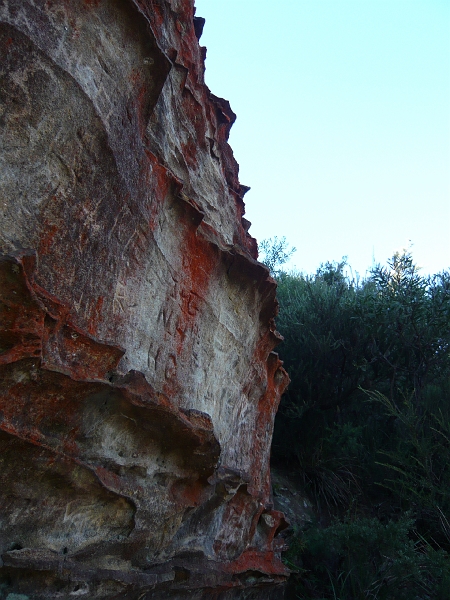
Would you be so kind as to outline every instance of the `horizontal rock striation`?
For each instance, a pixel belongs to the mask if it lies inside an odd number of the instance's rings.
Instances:
[[[244,587],[248,598],[279,598],[280,586],[287,574],[280,560],[283,515],[272,508],[270,493],[269,456],[274,414],[288,378],[273,350],[279,340],[273,323],[276,312],[275,283],[257,259],[257,247],[244,216],[243,197],[248,188],[238,182],[238,167],[227,141],[235,117],[227,101],[213,96],[204,83],[205,50],[198,43],[204,21],[194,16],[193,0],[3,0],[0,4],[0,504],[0,597],[57,598],[190,598],[238,598]]]

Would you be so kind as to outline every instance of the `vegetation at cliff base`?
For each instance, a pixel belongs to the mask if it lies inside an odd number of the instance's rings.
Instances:
[[[375,266],[363,280],[349,276],[346,261],[323,264],[313,276],[283,272],[282,263],[290,253],[284,239],[280,252],[281,264],[274,260],[267,262],[278,283],[279,313],[276,324],[285,340],[278,350],[292,381],[282,400],[276,421],[272,451],[274,463],[295,476],[315,507],[316,521],[293,535],[285,561],[297,572],[294,598],[313,598],[398,600],[450,599],[450,271],[430,276],[422,275],[409,251],[398,252],[384,265]],[[277,259],[270,251],[275,245],[268,240],[265,255]]]

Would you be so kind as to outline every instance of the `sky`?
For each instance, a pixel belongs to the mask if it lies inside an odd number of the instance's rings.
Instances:
[[[409,247],[423,274],[432,274],[450,268],[450,0],[248,0],[196,0],[197,15],[207,19],[200,44],[207,47],[205,82],[214,94],[229,100],[237,118],[229,139],[240,168],[240,182],[251,187],[245,198],[247,219],[252,222],[250,233],[259,240],[284,236],[297,249],[287,268],[313,274],[322,262],[347,260],[354,272],[363,276],[374,262],[385,264],[395,251]]]

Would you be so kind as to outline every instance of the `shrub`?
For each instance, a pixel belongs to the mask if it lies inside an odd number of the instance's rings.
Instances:
[[[375,518],[346,519],[323,529],[313,527],[304,533],[301,545],[294,545],[290,552],[290,564],[301,561],[302,566],[297,578],[296,593],[298,598],[332,598],[338,600],[357,600],[361,599],[386,600],[447,600],[450,581],[450,565],[447,553],[433,548],[414,534],[414,520],[407,515],[397,521],[389,520],[386,524]]]
[[[315,502],[320,521],[306,533],[301,543],[307,549],[293,551],[304,570],[304,598],[405,598],[410,599],[449,598],[445,586],[449,584],[450,512],[450,272],[423,278],[408,252],[395,254],[386,267],[376,266],[365,280],[358,280],[345,276],[346,262],[326,263],[313,276],[277,271],[280,308],[277,325],[285,340],[279,351],[292,381],[281,402],[275,425],[272,460],[293,472],[303,484],[304,490]],[[343,517],[350,507],[353,519]],[[325,529],[319,523],[329,523]]]

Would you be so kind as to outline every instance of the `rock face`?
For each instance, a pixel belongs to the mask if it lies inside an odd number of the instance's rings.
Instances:
[[[273,319],[276,313],[275,284],[257,258],[256,241],[249,236],[238,169],[227,141],[235,116],[227,102],[212,95],[204,83],[205,50],[198,43],[204,20],[194,17],[193,0],[2,0],[0,4],[0,379],[0,597],[59,598],[183,598],[237,598],[247,587],[244,598],[257,598],[261,586],[282,582],[286,577],[277,536],[285,524],[282,514],[274,509],[270,498],[269,455],[274,415],[287,378],[273,349],[278,341]],[[275,587],[260,597],[278,597],[279,587]]]

